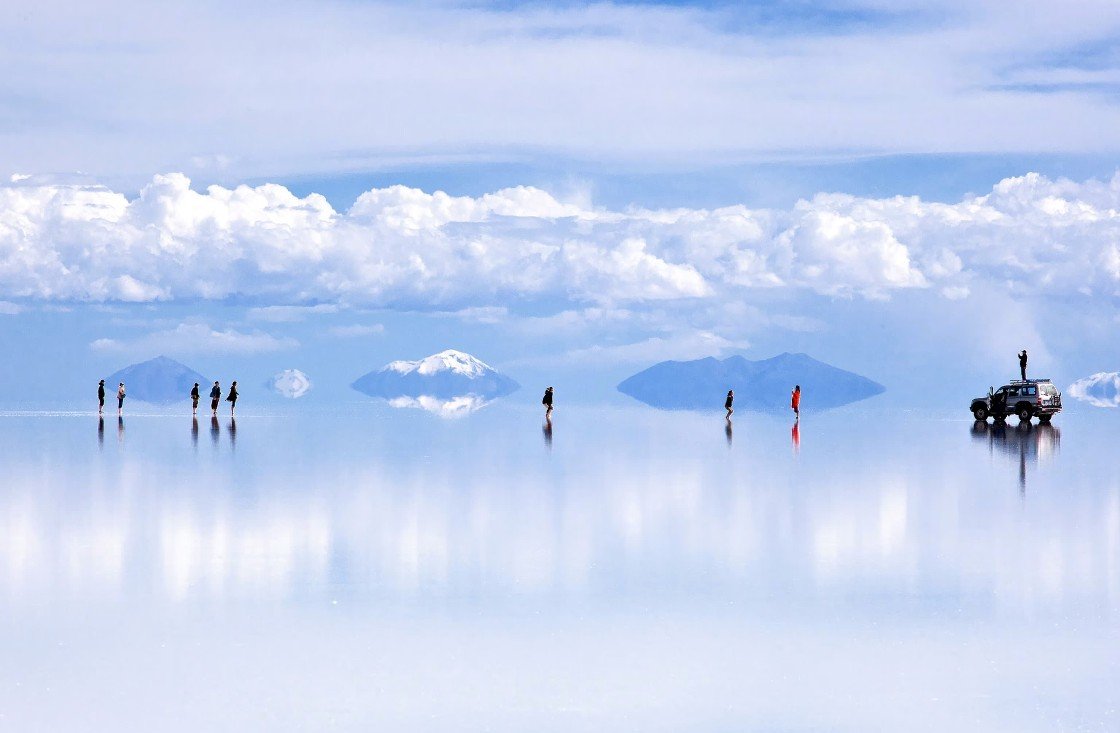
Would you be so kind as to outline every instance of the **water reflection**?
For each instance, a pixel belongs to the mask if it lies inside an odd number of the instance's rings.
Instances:
[[[123,445],[125,426],[123,416],[118,416],[118,443]]]
[[[197,417],[192,417],[191,434],[191,439],[193,448],[197,451],[198,444],[199,428],[198,421]]]
[[[231,449],[236,449],[236,432],[237,428],[236,419],[231,417],[228,427],[229,440]]]
[[[546,415],[545,421],[542,427],[543,436],[545,444],[549,451],[551,452],[553,441],[553,427],[551,417],[551,415]]]
[[[791,438],[793,449],[795,455],[799,454],[800,446],[800,438],[799,419],[795,419],[791,429]]]
[[[727,417],[726,421],[725,430],[724,430],[727,443],[728,447],[731,448],[733,441],[733,425],[731,419]]]
[[[976,421],[971,428],[971,435],[975,442],[988,446],[989,452],[993,454],[998,451],[1018,462],[1019,473],[1018,478],[1021,493],[1025,493],[1028,479],[1028,466],[1036,466],[1040,460],[1047,461],[1056,456],[1060,448],[1060,429],[1052,424],[1035,425],[1028,422],[1010,426],[1004,421],[996,421],[992,423]]]
[[[215,416],[211,416],[210,433],[213,447],[217,449],[220,435],[220,428],[218,418]]]
[[[97,432],[99,448],[103,448],[104,442],[104,431],[105,433],[104,418],[99,415],[98,424],[98,428]]]
[[[420,409],[443,418],[457,418],[480,410],[494,401],[472,393],[448,398],[440,398],[429,396],[410,397],[404,396],[389,399],[388,404],[395,408]]]

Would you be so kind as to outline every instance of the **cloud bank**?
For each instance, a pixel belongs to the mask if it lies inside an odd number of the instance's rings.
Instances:
[[[792,290],[845,298],[884,299],[902,290],[931,290],[950,300],[967,297],[973,289],[993,287],[1024,295],[1120,296],[1120,174],[1107,181],[1053,181],[1034,173],[1001,181],[989,193],[953,203],[928,202],[915,197],[867,198],[823,193],[783,211],[732,206],[716,209],[612,210],[565,202],[537,188],[517,187],[474,198],[394,186],[363,193],[347,211],[335,211],[320,194],[298,197],[280,185],[192,190],[186,175],[158,175],[133,199],[104,187],[13,182],[0,188],[0,297],[9,300],[123,302],[242,298],[280,305],[318,304],[311,308],[263,308],[253,314],[265,320],[291,320],[341,304],[430,309],[508,307],[522,300],[596,306],[688,300],[717,303],[749,299],[752,293]]]

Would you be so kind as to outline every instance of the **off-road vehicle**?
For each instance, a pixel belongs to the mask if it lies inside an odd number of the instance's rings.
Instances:
[[[1022,423],[1026,423],[1037,416],[1040,423],[1046,424],[1062,409],[1061,394],[1049,379],[1013,380],[997,390],[990,389],[987,396],[972,400],[970,410],[977,421],[986,421],[990,416],[999,421],[1012,414],[1016,415]]]

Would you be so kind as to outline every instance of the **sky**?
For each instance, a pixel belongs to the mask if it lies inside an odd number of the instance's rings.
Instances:
[[[258,387],[283,368],[304,370],[316,386],[305,399],[347,399],[352,379],[397,358],[414,359],[449,347],[469,351],[527,385],[558,384],[573,398],[606,399],[621,378],[661,360],[801,351],[880,381],[897,402],[929,401],[930,392],[962,399],[1014,374],[1018,349],[1060,383],[1120,369],[1120,7],[1114,3],[862,2],[379,3],[4,3],[0,15],[0,224],[0,380],[12,387],[0,402],[72,401],[108,372],[161,353]]]

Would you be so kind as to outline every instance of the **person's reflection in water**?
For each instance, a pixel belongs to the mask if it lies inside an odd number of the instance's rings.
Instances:
[[[1011,428],[1004,420],[992,423],[976,421],[970,431],[974,442],[987,444],[990,454],[994,454],[997,448],[1018,464],[1018,476],[1020,493],[1025,495],[1028,478],[1029,466],[1036,465],[1040,459],[1049,459],[1060,450],[1060,430],[1049,423],[1035,426],[1030,423],[1021,423]]]
[[[217,449],[219,439],[220,429],[218,419],[216,416],[212,416],[210,426],[210,432],[213,446]]]
[[[791,437],[793,449],[795,455],[799,454],[800,444],[799,418],[795,418],[791,431]]]
[[[192,417],[191,436],[193,446],[197,451],[198,443],[199,427],[197,417]]]
[[[725,434],[727,442],[728,447],[731,448],[733,440],[733,426],[732,422],[729,417],[725,423]]]
[[[125,427],[124,423],[123,416],[118,416],[118,443],[123,443],[124,437],[124,431]]]
[[[100,449],[103,449],[104,441],[104,432],[105,428],[104,423],[104,418],[99,416],[98,425],[98,444]]]
[[[546,417],[542,428],[545,444],[549,452],[551,453],[553,441],[553,429],[551,415],[546,412]]]
[[[231,449],[236,449],[236,430],[237,428],[236,419],[231,417],[228,427],[229,436]]]

